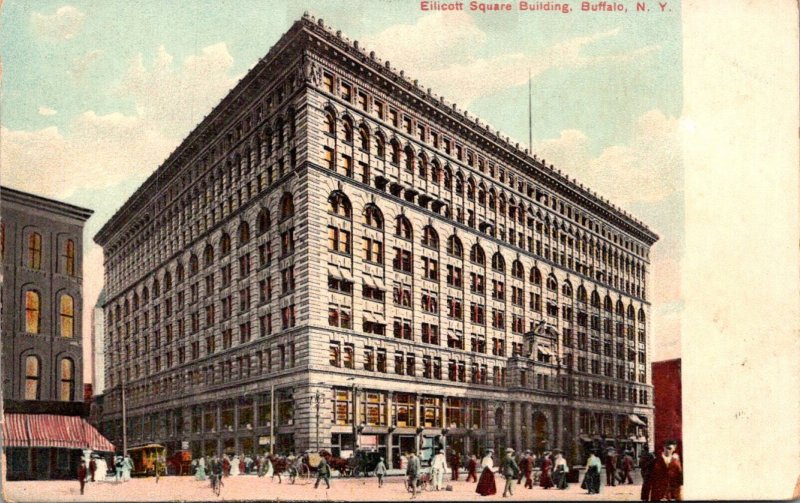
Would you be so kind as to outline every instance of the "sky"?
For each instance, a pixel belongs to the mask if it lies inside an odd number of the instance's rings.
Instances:
[[[571,1],[572,13],[521,12],[514,1],[512,11],[485,13],[465,11],[427,12],[412,0],[355,1],[351,0],[283,1],[36,1],[6,0],[0,13],[0,47],[3,73],[0,94],[0,183],[95,210],[84,233],[84,308],[85,366],[88,370],[91,309],[102,286],[103,252],[92,240],[97,231],[304,11],[308,11],[416,80],[519,143],[527,146],[529,74],[531,79],[533,151],[541,158],[639,218],[661,237],[651,251],[652,328],[655,336],[654,360],[680,357],[681,264],[684,254],[684,197],[679,135],[682,126],[681,5],[671,2],[663,12],[655,2],[647,2],[648,12],[634,13],[635,2],[622,2],[628,13],[580,12],[581,2]]]

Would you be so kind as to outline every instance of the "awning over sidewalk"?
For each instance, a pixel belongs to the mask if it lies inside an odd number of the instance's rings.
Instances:
[[[634,414],[629,414],[629,420],[635,424],[643,426],[647,426],[647,423],[642,420],[638,415]]]
[[[91,449],[96,451],[113,452],[115,447],[93,427],[80,417],[48,414],[4,414],[3,433],[6,447],[42,447],[76,449]]]

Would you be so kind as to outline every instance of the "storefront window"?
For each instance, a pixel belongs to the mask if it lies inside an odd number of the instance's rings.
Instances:
[[[238,429],[246,429],[248,426],[252,428],[254,422],[253,417],[253,400],[250,398],[240,398],[239,403],[239,414]]]
[[[485,409],[484,402],[480,400],[471,400],[469,405],[470,415],[469,419],[470,423],[469,425],[474,429],[480,429],[484,428],[484,415]]]
[[[271,420],[271,396],[268,394],[264,394],[259,397],[258,412],[258,426],[268,426]]]
[[[223,405],[221,411],[221,430],[226,431],[232,431],[234,426],[234,403],[231,401],[226,401]]]
[[[283,391],[278,394],[278,423],[281,425],[293,425],[294,401],[292,391]]]
[[[394,418],[394,424],[398,427],[411,427],[415,426],[415,396],[407,393],[397,393],[394,398],[393,404],[394,408],[393,414]]]
[[[352,424],[352,395],[349,389],[334,388],[333,392],[332,423],[340,425]]]
[[[205,432],[212,432],[212,433],[216,431],[216,408],[217,407],[213,406],[206,409],[203,416],[203,423]]]
[[[421,400],[421,419],[423,427],[441,427],[441,398],[435,397],[423,397]]]
[[[447,419],[448,427],[453,428],[463,428],[467,426],[466,421],[466,410],[465,401],[460,398],[447,398]]]
[[[363,401],[360,408],[360,422],[369,426],[386,426],[386,394],[379,392],[366,392],[363,397]]]

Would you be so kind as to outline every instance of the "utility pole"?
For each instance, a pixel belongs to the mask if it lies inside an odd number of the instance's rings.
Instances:
[[[276,414],[275,411],[275,402],[274,398],[275,392],[275,388],[274,384],[271,384],[270,405],[270,456],[274,455],[274,445],[275,441],[274,434],[274,427]]]
[[[319,452],[320,448],[320,404],[321,398],[319,390],[315,391],[316,411],[316,451]]]
[[[126,405],[126,382],[125,373],[124,369],[121,373],[121,404],[122,422],[123,444],[123,456],[127,456],[127,428]]]

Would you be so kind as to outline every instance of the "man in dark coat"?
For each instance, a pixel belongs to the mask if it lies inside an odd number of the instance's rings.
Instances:
[[[681,487],[683,483],[682,467],[679,456],[675,451],[677,447],[677,442],[673,440],[668,440],[665,444],[663,451],[655,457],[655,459],[650,477],[650,488],[649,501],[674,500],[680,499]]]
[[[89,465],[89,470],[91,478],[91,482],[95,482],[95,473],[97,468],[97,464],[93,456],[90,460]]]
[[[612,449],[609,449],[606,454],[605,462],[606,478],[606,486],[616,486],[616,478],[617,456],[616,451]]]
[[[81,457],[80,463],[78,467],[77,474],[79,480],[80,486],[80,494],[83,495],[86,481],[87,473],[86,465],[85,460]]]
[[[533,481],[532,477],[533,471],[533,466],[534,462],[532,457],[530,451],[525,451],[524,455],[520,463],[520,469],[521,473],[520,480],[521,480],[523,474],[525,478],[525,483],[524,487],[529,489],[533,489]]]
[[[634,466],[633,459],[630,453],[626,451],[621,462],[622,466],[622,476],[620,482],[623,484],[633,484],[633,480],[631,474]]]
[[[648,449],[648,445],[644,443],[642,452],[639,461],[639,466],[643,481],[641,493],[640,497],[642,501],[649,501],[650,487],[650,479],[655,459],[654,455]]]
[[[326,485],[329,490],[330,488],[330,481],[331,471],[330,466],[324,457],[322,457],[317,468],[317,478],[314,488],[318,488],[320,481],[324,480]]]
[[[451,479],[455,481],[459,479],[460,457],[456,451],[452,451],[450,458],[450,463],[452,475]]]
[[[466,480],[468,482],[472,481],[477,483],[477,460],[475,455],[471,455],[467,463],[467,468],[468,474]]]

